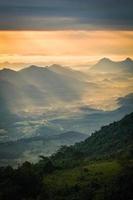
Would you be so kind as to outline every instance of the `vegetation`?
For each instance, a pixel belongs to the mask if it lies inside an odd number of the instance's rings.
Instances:
[[[38,163],[34,164],[27,162],[15,169],[11,167],[0,167],[0,200],[7,200],[11,199],[18,200],[80,200],[133,200],[133,124],[133,112],[119,122],[115,122],[95,133],[83,142],[75,144],[74,146],[68,147],[63,147],[55,154],[48,158],[46,157],[40,156],[40,160]]]

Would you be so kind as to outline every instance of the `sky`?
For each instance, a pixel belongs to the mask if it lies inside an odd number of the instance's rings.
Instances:
[[[57,0],[22,0],[24,1],[16,0],[0,0],[0,62],[39,62],[52,63],[56,62],[66,64],[84,65],[92,61],[92,62],[103,57],[109,57],[115,60],[120,60],[129,57],[133,58],[133,11],[132,13],[133,4],[133,0]]]

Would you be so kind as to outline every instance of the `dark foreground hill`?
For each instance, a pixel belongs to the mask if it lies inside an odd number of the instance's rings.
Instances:
[[[40,160],[37,164],[33,164],[26,162],[21,166],[16,169],[9,167],[0,167],[0,200],[7,200],[11,199],[18,200],[86,200],[133,200],[133,124],[133,112],[118,122],[115,122],[103,128],[84,141],[73,146],[69,147],[63,147],[54,155],[50,157],[46,157],[40,156]]]
[[[131,113],[123,118],[123,119],[117,122],[115,122],[107,126],[102,127],[101,130],[94,133],[84,141],[76,144],[74,146],[68,147],[62,147],[53,157],[55,160],[59,158],[60,162],[62,160],[63,163],[67,162],[68,163],[69,158],[71,164],[71,160],[75,159],[77,156],[82,158],[88,159],[92,159],[107,158],[119,156],[123,154],[129,154],[133,153],[133,113]]]

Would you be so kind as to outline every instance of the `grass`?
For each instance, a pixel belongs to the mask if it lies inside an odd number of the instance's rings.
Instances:
[[[81,167],[72,168],[74,169],[59,170],[51,174],[44,177],[44,182],[45,188],[46,188],[52,192],[55,191],[60,191],[66,188],[71,188],[77,185],[81,187],[83,187],[93,181],[94,183],[94,181],[100,185],[106,183],[114,176],[118,174],[121,168],[120,167],[119,163],[116,161],[105,161],[107,162],[101,161],[97,161],[99,162],[92,163]]]

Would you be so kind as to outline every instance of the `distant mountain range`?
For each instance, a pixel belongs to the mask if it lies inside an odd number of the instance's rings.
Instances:
[[[12,157],[12,163],[19,159],[25,161],[27,157],[31,159],[31,161],[36,161],[39,153],[43,151],[43,155],[49,155],[57,150],[62,145],[69,145],[82,140],[95,131],[100,129],[101,126],[106,125],[116,120],[120,120],[124,115],[133,111],[133,94],[130,93],[117,99],[118,108],[111,111],[105,111],[97,108],[93,108],[84,101],[84,95],[89,101],[95,95],[105,95],[100,93],[101,89],[108,89],[108,84],[116,85],[117,84],[117,76],[112,75],[116,80],[114,81],[109,77],[108,83],[105,88],[105,81],[101,81],[97,82],[97,77],[102,75],[97,75],[98,71],[110,73],[118,72],[118,76],[120,71],[123,73],[122,78],[131,73],[133,61],[129,58],[121,62],[114,62],[106,58],[105,58],[100,61],[87,73],[74,70],[68,67],[63,67],[57,64],[44,67],[39,67],[35,65],[32,65],[21,70],[17,71],[5,68],[0,71],[0,146],[1,156],[0,161],[6,164],[10,163]],[[91,73],[94,69],[96,76],[95,75],[91,77]],[[131,83],[132,79],[130,74],[129,80]],[[106,66],[109,62],[110,67]],[[104,78],[108,78],[105,74]],[[126,81],[128,81],[128,77],[126,77]],[[4,156],[5,156],[5,160],[3,161]],[[103,63],[105,64],[103,68]]]
[[[106,124],[110,122],[115,118],[116,120],[121,118],[125,114],[129,113],[130,110],[132,110],[132,105],[128,103],[120,105],[120,108],[114,111],[110,112],[106,111],[106,112],[95,109],[90,108],[89,106],[82,105],[82,101],[85,94],[89,100],[89,94],[97,94],[98,88],[101,87],[101,82],[96,82],[90,81],[90,76],[86,73],[79,71],[74,70],[68,67],[63,67],[59,65],[55,64],[48,67],[39,67],[32,65],[28,67],[21,70],[17,71],[5,68],[2,70],[0,70],[0,107],[1,113],[0,128],[4,129],[11,124],[17,121],[21,121],[25,114],[29,117],[28,121],[35,119],[37,115],[42,115],[40,119],[46,118],[45,119],[49,118],[49,113],[43,114],[44,108],[48,109],[48,113],[52,109],[56,107],[55,113],[51,114],[57,117],[50,119],[53,124],[66,130],[66,126],[70,128],[69,131],[75,131],[86,132],[89,125],[89,132],[100,128],[101,124]],[[99,69],[98,66],[102,66],[102,64],[111,63],[118,65],[119,69],[121,64],[124,66],[129,63],[130,66],[133,61],[129,57],[125,61],[119,62],[114,62],[106,58],[104,58],[96,64],[93,68]],[[76,113],[73,115],[68,115],[67,117],[63,117],[61,113],[64,108],[64,105],[69,105],[79,103],[78,107],[78,111],[72,111]],[[12,128],[7,131],[12,133],[14,130],[14,126],[12,132]],[[21,130],[22,131],[24,127],[24,133],[26,127],[22,125]],[[115,69],[115,68],[112,67],[108,70]],[[132,102],[132,94],[128,96],[130,96]],[[47,131],[50,128],[46,127]],[[21,131],[15,127],[16,130]],[[98,119],[99,115],[100,116],[99,121]],[[18,113],[17,117],[15,114]],[[127,97],[124,98],[127,100]],[[68,108],[71,110],[72,108]],[[95,122],[98,120],[99,122]]]
[[[36,106],[42,107],[57,104],[76,101],[80,101],[86,92],[89,97],[89,94],[97,90],[100,85],[96,84],[96,82],[93,82],[90,76],[90,73],[82,73],[84,72],[74,70],[68,67],[63,67],[59,65],[55,64],[47,67],[37,67],[36,65],[32,65],[19,71],[15,71],[7,68],[0,70],[0,84],[1,88],[0,93],[0,102],[4,102],[6,109],[12,111],[16,111],[17,109],[21,110],[26,109],[24,110],[29,110]],[[103,58],[96,64],[91,67],[90,72],[94,72],[99,73],[99,72],[110,73],[120,73],[120,72],[133,74],[133,59],[128,58],[123,61],[117,62],[112,61],[107,58]],[[0,106],[3,110],[3,104],[2,106]]]
[[[87,81],[87,76],[81,72],[76,71],[69,68],[65,68],[58,65],[54,65],[50,67],[38,67],[33,65],[23,69],[19,71],[14,71],[10,69],[4,69],[0,71],[0,83],[1,87],[0,94],[0,101],[4,101],[11,110],[27,108],[35,106],[45,106],[62,102],[79,101],[86,88],[88,88],[88,91],[96,88],[96,84]]]
[[[105,58],[100,59],[97,63],[91,66],[91,69],[89,65],[89,68],[92,70],[97,70],[103,72],[115,72],[113,71],[119,72],[123,72],[121,71],[128,72],[133,72],[133,60],[129,57],[125,58],[125,60],[119,61],[114,61],[108,58],[104,57]],[[0,67],[3,68],[8,68],[17,69],[27,68],[29,66],[44,66],[46,65],[42,62],[43,63],[37,63],[34,65],[27,63],[18,63],[2,62],[4,63],[0,63]],[[54,64],[50,66],[45,67],[55,72],[65,72],[67,74],[69,68],[69,73],[71,69],[72,68],[62,66],[58,64]],[[78,72],[77,71],[77,75],[80,74],[79,76],[82,77],[82,75],[85,76],[85,74],[80,75],[82,74]],[[70,75],[70,73],[68,74]]]
[[[10,122],[5,125],[5,129],[0,129],[0,133],[1,139],[9,135],[9,137],[12,136],[10,140],[2,140],[0,144],[0,160],[2,165],[7,165],[9,164],[14,165],[20,162],[27,160],[34,162],[38,160],[38,155],[42,154],[46,156],[50,155],[58,150],[63,144],[68,146],[73,144],[77,142],[83,141],[89,135],[96,130],[99,130],[101,126],[104,126],[110,123],[122,118],[126,114],[130,113],[133,109],[133,93],[125,97],[117,99],[121,107],[113,111],[105,111],[86,108],[81,108],[81,110],[86,110],[82,114],[78,114],[74,116],[70,116],[67,118],[58,117],[54,120],[50,120],[48,124],[42,123],[43,117],[39,119],[34,120],[30,119],[24,119],[26,120],[14,118],[14,121]],[[9,134],[6,134],[8,130]]]
[[[116,62],[111,60],[107,58],[104,58],[102,59],[97,63],[93,66],[92,66],[91,70],[93,71],[104,72],[122,72],[133,73],[133,60],[130,58],[126,58],[126,59],[122,61],[118,61]]]
[[[87,135],[85,134],[80,133],[72,131],[56,135],[52,134],[48,136],[46,132],[46,136],[44,130],[44,134],[40,136],[38,136],[27,138],[20,139],[16,141],[4,142],[0,144],[0,159],[1,163],[0,165],[9,165],[7,164],[15,165],[24,161],[27,159],[33,162],[37,161],[39,157],[38,156],[43,154],[48,156],[49,155],[56,152],[62,145],[66,145],[68,146],[74,144],[75,142],[79,142],[82,141],[87,138]]]

